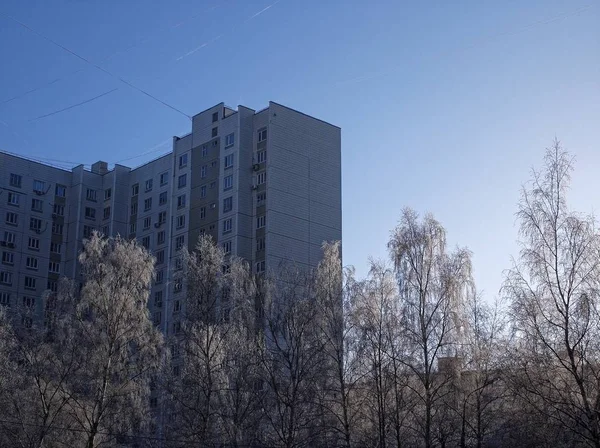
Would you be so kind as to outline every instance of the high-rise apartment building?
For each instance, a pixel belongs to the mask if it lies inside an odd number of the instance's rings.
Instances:
[[[156,278],[149,301],[153,321],[168,334],[176,323],[180,304],[181,287],[174,279],[178,249],[185,246],[192,250],[200,234],[209,234],[227,252],[248,259],[256,273],[277,268],[285,260],[308,268],[315,267],[320,260],[322,241],[341,239],[341,141],[340,128],[271,101],[268,107],[258,112],[242,106],[235,110],[221,103],[193,117],[191,133],[173,139],[173,152],[133,169],[117,164],[110,171],[106,162],[94,163],[90,172],[80,165],[68,171],[6,153],[0,153],[0,304],[8,307],[21,305],[33,308],[37,317],[43,318],[45,306],[43,302],[44,290],[56,290],[59,276],[78,278],[77,257],[83,241],[95,229],[105,234],[136,238],[156,256]]]

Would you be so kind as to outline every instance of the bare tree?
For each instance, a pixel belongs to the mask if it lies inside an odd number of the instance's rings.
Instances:
[[[314,445],[318,439],[320,424],[320,415],[317,404],[318,387],[322,372],[322,355],[324,343],[319,336],[317,321],[318,312],[312,291],[312,280],[309,273],[292,265],[281,268],[277,273],[277,278],[271,278],[264,289],[263,304],[265,326],[263,336],[258,342],[261,365],[261,378],[266,390],[261,404],[267,430],[264,436],[267,446],[280,446],[288,448]]]
[[[459,406],[456,410],[459,414],[461,423],[460,440],[460,447],[474,446],[480,448],[499,431],[504,422],[506,391],[503,375],[504,366],[502,362],[503,346],[508,342],[504,335],[505,325],[504,313],[498,300],[492,306],[488,305],[479,294],[473,294],[467,299],[465,318],[466,330],[461,352],[464,367],[458,380]]]
[[[589,446],[600,447],[600,317],[598,313],[600,282],[600,240],[593,217],[575,213],[568,208],[566,198],[573,166],[573,159],[556,140],[551,148],[547,148],[542,171],[532,170],[532,180],[523,187],[517,215],[520,221],[521,248],[519,257],[507,275],[504,290],[512,302],[512,318],[516,342],[514,376],[520,379],[518,390],[524,399],[547,419],[553,420],[572,435],[572,443],[583,442]]]
[[[441,357],[455,358],[458,352],[457,345],[462,340],[465,301],[472,287],[470,251],[459,249],[449,254],[446,250],[445,229],[431,216],[427,214],[421,222],[414,211],[405,208],[399,226],[392,232],[389,247],[394,262],[402,308],[402,330],[410,350],[403,361],[417,380],[417,384],[413,389],[420,406],[414,406],[417,424],[425,446],[429,448],[441,437],[446,437],[442,432],[436,436],[434,432],[437,404],[443,398],[449,378],[447,374],[436,367]]]
[[[372,261],[368,277],[359,284],[354,311],[352,316],[354,323],[359,330],[360,338],[357,349],[362,362],[364,380],[360,382],[367,399],[366,404],[370,412],[368,417],[372,424],[374,431],[367,431],[361,444],[386,448],[389,438],[394,398],[394,379],[390,373],[393,369],[393,362],[390,356],[393,351],[391,345],[395,339],[394,335],[390,336],[389,332],[398,320],[398,290],[393,271],[385,263]],[[369,438],[369,432],[374,435]]]
[[[78,295],[76,311],[73,321],[74,329],[70,344],[75,347],[80,367],[75,375],[69,377],[70,395],[68,403],[71,416],[85,435],[85,447],[92,448],[108,443],[115,444],[116,434],[134,434],[141,430],[148,419],[149,385],[150,376],[158,369],[161,357],[162,337],[152,324],[147,306],[150,285],[154,272],[154,258],[134,241],[127,241],[120,238],[105,238],[95,232],[90,239],[85,241],[83,250],[79,257],[84,281],[81,291]]]
[[[182,373],[172,377],[168,386],[174,421],[170,424],[169,433],[177,435],[177,439],[203,446],[225,443],[231,446],[237,446],[255,438],[258,395],[255,385],[257,376],[258,358],[256,351],[256,326],[254,309],[255,285],[248,264],[242,260],[234,257],[226,257],[222,249],[215,245],[211,237],[201,235],[193,252],[182,251],[183,271],[179,280],[186,286],[181,329],[171,339],[172,352],[181,352],[181,359],[174,357],[174,365]]]
[[[356,288],[353,269],[343,269],[339,242],[323,243],[323,258],[316,271],[315,288],[319,313],[317,322],[323,343],[324,368],[321,380],[322,388],[321,406],[325,409],[324,433],[329,434],[333,445],[351,447],[353,443],[353,434],[359,424],[362,396],[356,392],[362,373],[360,369],[361,360],[357,349],[358,335],[357,329],[352,320],[354,306],[353,299]]]

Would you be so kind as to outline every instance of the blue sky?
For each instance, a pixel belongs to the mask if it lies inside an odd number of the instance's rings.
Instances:
[[[515,213],[520,187],[555,136],[578,156],[570,203],[580,211],[597,211],[600,201],[600,4],[596,1],[480,1],[444,2],[274,0],[256,1],[226,0],[196,1],[3,0],[0,10],[0,149],[34,157],[89,164],[99,159],[135,166],[168,150],[170,136],[189,132],[189,119],[119,81],[120,77],[189,115],[221,102],[260,109],[273,100],[342,126],[344,261],[365,274],[368,257],[386,257],[386,241],[404,206],[431,212],[447,227],[449,244],[469,247],[473,251],[476,282],[489,300],[496,295],[511,255],[517,255]],[[100,71],[5,16],[9,15],[109,72]],[[114,90],[100,98],[63,112],[39,118]]]

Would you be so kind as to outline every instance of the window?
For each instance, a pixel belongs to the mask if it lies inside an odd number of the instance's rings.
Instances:
[[[156,265],[164,263],[164,250],[163,250],[156,252]]]
[[[233,154],[228,154],[230,155],[225,156],[224,165],[224,167],[225,169],[233,167]]]
[[[64,205],[54,204],[53,209],[53,214],[54,214],[58,216],[64,216]]]
[[[143,229],[146,230],[150,228],[151,224],[151,217],[149,216],[147,217],[145,217],[143,221]]]
[[[3,252],[2,255],[2,263],[8,265],[13,265],[14,263],[14,253],[10,252]]]
[[[138,213],[138,204],[137,202],[133,202],[131,205],[131,215],[134,215]]]
[[[58,290],[58,282],[55,280],[48,280],[47,285],[47,289],[53,292],[57,292]]]
[[[145,181],[145,191],[148,192],[152,190],[153,186],[153,179],[149,179]]]
[[[229,175],[225,177],[224,176],[223,185],[223,190],[226,191],[232,188],[233,186],[233,175]]]
[[[35,298],[33,297],[29,297],[25,296],[24,298],[23,296],[23,306],[27,308],[33,308],[35,305]]]
[[[206,197],[206,194],[207,190],[206,185],[202,185],[200,189],[200,197],[202,198]]]
[[[232,218],[229,218],[223,221],[223,233],[228,233],[232,231]]]
[[[33,324],[33,319],[29,316],[23,315],[21,321],[22,325],[24,328],[31,329]]]
[[[179,158],[179,168],[182,168],[187,166],[188,160],[188,154],[186,153],[184,154],[182,154]]]
[[[9,285],[7,286],[12,286],[12,274],[11,272],[1,271],[0,274],[0,284]]]
[[[161,321],[161,313],[162,312],[158,311],[153,314],[153,321],[154,325],[160,325]],[[157,406],[157,398],[153,396],[150,400],[150,407],[153,408]]]
[[[256,263],[256,271],[257,273],[261,273],[265,271],[265,262],[264,260]]]
[[[208,149],[207,145],[203,145],[202,150],[202,157],[206,157],[208,154]]]
[[[180,332],[181,328],[181,322],[178,321],[173,323],[173,334],[177,334]],[[179,367],[180,366],[175,366],[174,369],[174,375],[175,373],[175,367]],[[177,372],[179,373],[179,368]]]
[[[150,236],[146,236],[142,238],[141,244],[144,248],[148,250],[150,247]]]
[[[132,185],[131,195],[133,196],[137,196],[139,193],[139,184],[135,183],[137,184]]]
[[[157,270],[156,275],[155,284],[162,284],[164,280],[164,271],[162,270]]]
[[[233,199],[232,197],[228,197],[223,199],[223,212],[230,212],[232,209]]]
[[[10,175],[10,186],[18,188],[21,188],[22,184],[22,177],[23,176],[12,173]]]
[[[217,166],[217,161],[215,160],[214,159],[211,163],[211,167],[214,168]]]
[[[183,284],[181,279],[177,279],[174,284],[174,292],[177,293],[181,292],[183,288]]]
[[[86,199],[90,201],[96,201],[97,196],[96,191],[97,190],[89,189],[89,187],[86,191]]]
[[[62,247],[60,243],[57,243],[51,242],[50,247],[50,252],[59,254],[61,253],[61,249]]]
[[[154,295],[154,306],[158,308],[161,308],[163,303],[163,291],[156,291]]]
[[[148,198],[144,200],[144,211],[148,211],[151,210],[152,206],[152,198]]]
[[[160,174],[160,185],[163,186],[167,184],[168,182],[168,172],[165,172]]]
[[[201,178],[205,178],[207,174],[207,165],[203,165],[201,168]]]
[[[211,136],[212,138],[217,137],[218,133],[218,127],[213,127],[211,132]]]
[[[49,269],[48,269],[50,273],[54,273],[59,274],[60,272],[60,264],[61,263],[57,262],[50,261],[49,264]]]
[[[201,207],[200,210],[200,219],[205,219],[206,217],[206,207]]]
[[[24,288],[30,290],[35,290],[36,288],[36,278],[27,276],[25,276],[24,279]]]
[[[183,195],[178,196],[177,201],[177,206],[178,208],[182,208],[186,206],[186,196],[185,194]]]
[[[210,184],[210,189],[214,189],[216,186],[216,181],[212,181]]]
[[[130,233],[135,233],[137,229],[137,224],[136,222],[132,222],[130,225]]]
[[[222,247],[225,254],[230,254],[232,249],[232,243],[231,241],[227,241],[223,243]]]
[[[266,140],[267,138],[267,129],[265,128],[261,128],[263,129],[258,130],[258,142],[261,142]]]
[[[85,225],[84,224],[83,230],[83,234],[84,238],[89,238],[92,236],[93,228],[93,227]]]
[[[105,207],[103,211],[103,219],[109,219],[110,217],[111,211],[111,207]]]
[[[88,219],[94,220],[96,216],[96,211],[95,209],[90,207],[86,207],[85,210],[85,218]]]
[[[42,225],[42,220],[37,218],[32,218],[34,217],[30,218],[30,230],[36,231],[37,232],[41,231]]]
[[[181,257],[177,257],[175,260],[175,269],[177,270],[181,270],[183,267],[183,261]]]
[[[158,218],[158,222],[159,224],[163,224],[166,223],[167,216],[167,212],[165,211],[163,211],[159,213]]]
[[[218,121],[218,112],[214,112],[212,115],[212,123],[214,123]]]
[[[180,175],[178,179],[178,188],[182,188],[186,186],[187,182],[187,174],[182,174],[184,175]]]
[[[55,196],[62,197],[66,197],[66,186],[58,184],[56,184],[55,189]]]
[[[34,180],[33,187],[33,191],[36,193],[40,193],[42,194],[46,192],[46,186],[44,181],[36,180]]]
[[[262,203],[266,201],[266,192],[260,192],[262,193],[258,193],[256,197],[257,205],[261,205]]]
[[[167,203],[168,192],[166,191],[161,193],[160,192],[159,199],[159,206],[163,205]]]
[[[261,163],[266,162],[267,154],[267,152],[263,150],[264,151],[259,151],[257,154],[257,163]]]
[[[43,201],[38,199],[32,198],[31,206],[31,210],[34,211],[39,212],[43,212]]]
[[[14,233],[13,232],[5,231],[4,236],[4,241],[7,243],[14,244],[16,239],[16,237]]]
[[[256,249],[258,251],[264,250],[265,248],[265,239],[263,236],[262,238],[258,238],[256,242],[257,242]]]
[[[20,198],[21,197],[17,194],[12,192],[8,192],[8,194],[7,203],[10,205],[19,206]]]
[[[175,244],[176,250],[178,250],[182,248],[184,244],[185,240],[185,236],[183,235],[181,235],[176,237]]]
[[[210,209],[216,209],[216,203],[214,202],[209,205]]]
[[[176,228],[179,229],[184,227],[185,225],[185,215],[178,215],[176,219]]]
[[[157,233],[157,244],[164,244],[166,239],[166,233],[165,231],[161,231]]]
[[[26,258],[26,268],[36,270],[38,269],[38,259],[30,256]]]
[[[16,226],[18,225],[18,214],[12,212],[8,212],[7,211],[5,220],[6,224]]]
[[[102,235],[107,236],[109,235],[110,231],[109,225],[105,225],[101,227],[101,231]]]
[[[59,224],[54,222],[52,225],[52,232],[53,234],[62,235],[63,233],[63,224]],[[84,226],[84,228],[86,227],[88,226]]]
[[[257,175],[257,185],[260,185],[266,183],[266,172],[263,171]]]
[[[39,250],[40,242],[40,241],[38,238],[30,237],[28,239],[28,248],[34,250]]]
[[[257,217],[257,229],[259,229],[265,227],[266,223],[266,216],[264,215]]]
[[[0,305],[9,306],[10,306],[10,294],[7,292],[0,292]]]
[[[230,133],[232,134],[228,134],[225,139],[225,146],[226,148],[230,147],[234,145],[234,133]]]
[[[111,199],[112,195],[112,190],[113,189],[109,188],[105,190],[104,191],[104,200],[108,200]]]

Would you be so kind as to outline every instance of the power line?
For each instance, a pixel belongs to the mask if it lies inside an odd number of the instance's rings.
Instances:
[[[195,14],[175,24],[164,27],[157,30],[147,37],[139,39],[127,47],[114,52],[100,61],[101,64],[108,61],[117,55],[128,51],[148,41],[159,33],[172,29],[178,28],[186,23],[199,17],[206,12],[209,12],[217,8],[220,4],[216,4],[209,8],[202,10],[202,12]],[[34,88],[26,91],[0,102],[0,106],[21,98],[44,88],[50,86],[71,76],[83,71],[85,69],[81,68],[67,73],[58,78]],[[221,3],[225,0],[221,0],[220,3]]]
[[[125,84],[143,94],[149,97],[167,107],[183,115],[191,121],[191,116],[171,105],[159,99],[147,92],[127,81],[121,77],[114,74],[89,60],[70,49],[48,37],[35,30],[26,24],[4,13],[0,12],[0,14],[8,18],[36,35],[58,47],[79,59]]]
[[[45,118],[74,108],[93,101],[109,94],[119,89],[115,88],[109,91],[108,91],[89,99],[67,107],[47,114],[38,117],[33,119],[29,120],[30,122]]]

